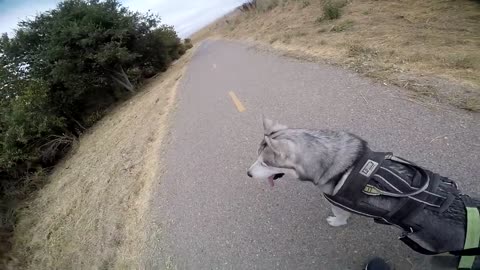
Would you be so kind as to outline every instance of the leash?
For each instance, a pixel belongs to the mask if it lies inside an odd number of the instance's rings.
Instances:
[[[470,198],[466,196],[461,196],[462,200],[464,203],[466,209],[467,215],[466,237],[465,241],[464,250],[458,252],[461,257],[459,262],[458,269],[461,270],[473,269],[476,257],[475,255],[480,255],[480,216],[478,208],[471,202]],[[480,262],[477,263],[480,265]]]

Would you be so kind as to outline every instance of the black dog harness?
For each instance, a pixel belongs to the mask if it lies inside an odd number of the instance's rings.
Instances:
[[[391,153],[373,152],[367,148],[365,153],[359,160],[335,195],[325,195],[326,199],[334,205],[351,212],[373,218],[378,223],[398,226],[404,231],[400,240],[416,251],[428,255],[450,252],[455,255],[463,256],[460,261],[459,269],[470,269],[474,265],[480,264],[480,258],[476,263],[474,255],[480,255],[479,243],[480,239],[480,221],[478,209],[480,202],[460,193],[455,182],[418,166],[408,161],[395,156]],[[396,201],[394,208],[385,209],[378,204],[372,204],[372,195],[381,200],[383,196],[390,197],[389,201]],[[466,244],[460,250],[447,246],[451,239],[459,239],[460,236]],[[427,245],[414,240],[414,239],[423,238],[433,240]],[[465,235],[452,234],[459,231],[466,231]],[[426,234],[434,232],[435,239]],[[458,230],[448,230],[454,226]]]

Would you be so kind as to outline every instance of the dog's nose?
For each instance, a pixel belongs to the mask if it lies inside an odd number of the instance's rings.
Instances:
[[[252,177],[252,173],[251,175],[250,171],[247,171],[247,175],[250,177]]]

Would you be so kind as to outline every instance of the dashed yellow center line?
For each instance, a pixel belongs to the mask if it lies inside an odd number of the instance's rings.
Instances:
[[[245,108],[233,91],[230,91],[229,94],[234,104],[239,112],[242,112],[246,110]]]

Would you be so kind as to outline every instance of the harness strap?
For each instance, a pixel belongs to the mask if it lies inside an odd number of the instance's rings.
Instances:
[[[380,194],[393,197],[402,198],[394,209],[391,210],[385,218],[391,223],[399,225],[406,231],[418,231],[420,228],[406,221],[409,217],[414,216],[421,211],[426,205],[438,206],[435,204],[429,203],[432,201],[444,201],[444,199],[435,197],[433,193],[428,193],[425,191],[434,191],[438,184],[438,179],[431,179],[428,173],[422,168],[413,163],[389,154],[386,159],[402,164],[412,170],[414,175],[409,183],[387,168],[383,168],[379,175],[375,175],[391,186],[391,188],[398,194],[390,194],[391,192],[379,191]],[[405,243],[410,239],[404,239]],[[438,205],[440,208],[440,203]]]
[[[417,252],[426,255],[434,255],[438,254],[437,252],[433,252],[427,249],[426,249],[408,237],[408,235],[405,235],[399,238],[399,240],[403,242],[403,243],[407,245],[412,249]]]
[[[480,255],[480,247],[476,247],[478,248],[465,249],[458,251],[454,251],[448,252],[451,254],[457,256],[476,256]]]
[[[381,219],[388,213],[385,210],[371,206],[361,202],[361,200],[366,196],[363,191],[371,177],[376,173],[387,156],[391,155],[391,153],[372,152],[368,147],[365,152],[357,162],[342,186],[335,195],[330,195],[324,194],[324,197],[332,204],[345,210],[369,217]]]
[[[416,227],[414,228],[405,224],[404,220],[411,215],[418,212],[422,210],[424,205],[418,201],[408,198],[404,198],[398,205],[398,206],[389,213],[388,217],[389,221],[395,224],[400,224],[405,231],[416,230],[420,229]],[[413,179],[413,185],[417,187],[424,183],[421,183],[422,175],[425,175],[423,171],[415,170],[415,175]],[[429,185],[429,181],[425,184]]]
[[[391,155],[391,153],[373,152],[367,148],[365,153],[357,163],[346,180],[345,183],[340,189],[334,196],[336,198],[348,198],[355,204],[362,198],[364,194],[362,192],[370,179],[378,170],[385,159],[387,155]]]
[[[462,199],[465,205],[467,214],[467,224],[465,241],[464,250],[477,249],[477,253],[479,251],[480,237],[480,216],[478,208],[474,205],[471,202],[467,196],[461,196]],[[475,261],[475,256],[469,255],[471,256],[462,256],[460,260],[458,268],[461,269],[472,269],[473,265]]]
[[[400,158],[396,157],[391,153],[378,152],[374,152],[367,148],[365,152],[357,162],[342,186],[335,195],[328,195],[324,194],[328,201],[337,206],[362,215],[376,218],[377,222],[388,224],[394,224],[400,227],[406,231],[419,230],[416,226],[402,222],[407,218],[421,211],[425,205],[431,205],[440,207],[446,198],[442,197],[430,192],[424,191],[433,191],[438,185],[438,179],[430,179],[429,174],[423,169],[415,164]],[[389,212],[383,209],[362,202],[368,194],[369,187],[372,194],[376,194],[401,198],[397,207]],[[402,164],[410,168],[415,172],[410,184],[393,172],[383,167],[385,160],[390,160],[393,162]],[[394,190],[386,191],[369,185],[370,181],[378,182],[376,178],[380,178],[386,186],[390,186]]]

